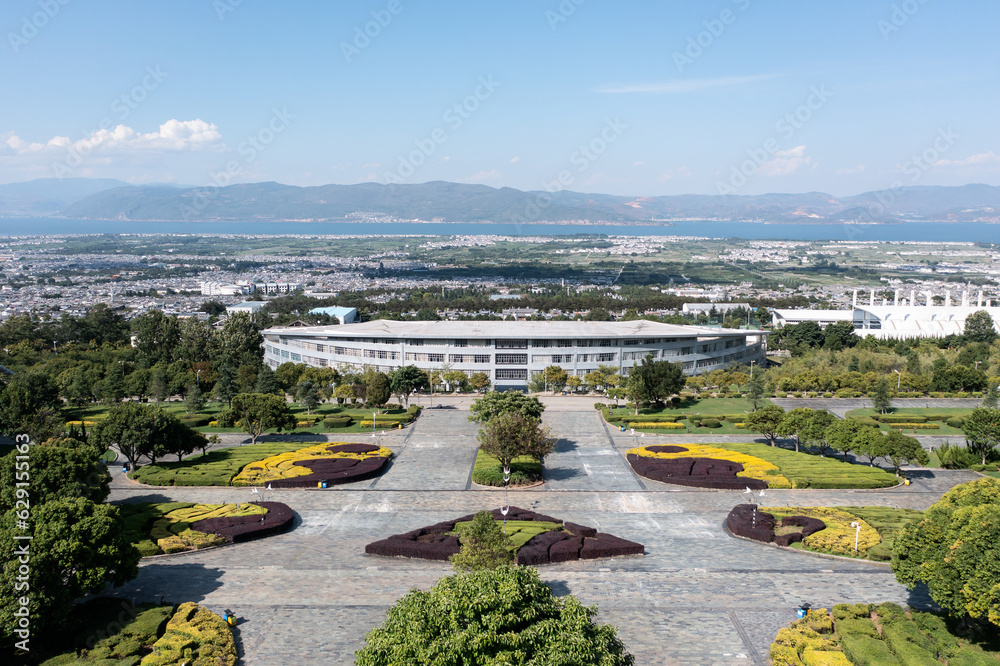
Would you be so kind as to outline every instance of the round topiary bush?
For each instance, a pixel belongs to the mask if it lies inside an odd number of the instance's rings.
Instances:
[[[385,664],[532,663],[584,663],[599,666],[630,666],[635,663],[612,626],[595,624],[596,607],[585,607],[571,595],[557,599],[532,567],[503,566],[499,568],[445,577],[428,591],[412,590],[391,608],[383,625],[372,630],[366,637],[367,645],[357,652],[355,665],[374,666]]]
[[[718,428],[722,426],[722,422],[718,419],[712,418],[706,418],[701,421],[701,426],[708,428]]]

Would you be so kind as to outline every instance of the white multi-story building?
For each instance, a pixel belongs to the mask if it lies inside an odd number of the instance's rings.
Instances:
[[[687,375],[765,360],[766,333],[759,331],[673,325],[641,320],[623,322],[451,321],[421,322],[378,320],[362,323],[333,326],[271,328],[264,331],[265,361],[272,369],[285,362],[304,363],[312,366],[359,369],[368,366],[387,373],[406,364],[429,370],[446,367],[468,373],[487,372],[494,386],[500,389],[523,389],[531,376],[554,364],[581,378],[601,365],[613,365],[624,375],[649,355],[658,360],[681,363]]]

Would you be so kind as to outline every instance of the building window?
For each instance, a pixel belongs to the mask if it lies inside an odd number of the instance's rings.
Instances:
[[[516,365],[527,364],[528,360],[528,354],[502,354],[498,353],[495,361],[497,365]]]
[[[527,349],[527,340],[496,340],[496,349]]]
[[[495,372],[495,379],[500,380],[527,380],[527,369],[497,369]]]
[[[600,354],[594,354],[595,360],[600,363],[601,362],[609,362],[614,361],[616,357],[616,353],[602,353]]]
[[[455,354],[448,355],[450,363],[490,363],[490,355]]]
[[[451,346],[463,348],[468,346],[468,344],[467,340],[454,340]]]
[[[538,339],[532,341],[532,347],[538,348],[551,347],[554,341],[552,340],[536,340]]]
[[[632,346],[640,344],[640,340],[636,339],[627,339],[622,341],[623,346]]]
[[[569,348],[574,346],[573,340],[558,340],[556,346],[560,348]]]
[[[444,363],[445,355],[441,353],[414,353],[406,352],[406,361],[416,361],[436,363]]]
[[[478,355],[473,355],[473,363],[482,364],[487,364],[491,362],[490,355],[476,354]]]

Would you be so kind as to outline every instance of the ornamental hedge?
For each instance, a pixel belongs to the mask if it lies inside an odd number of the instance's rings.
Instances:
[[[997,664],[1000,654],[989,651],[960,637],[957,625],[949,623],[936,614],[905,609],[894,603],[875,604],[840,604],[833,607],[832,614],[825,609],[811,610],[807,616],[780,630],[770,649],[771,663],[775,666],[851,666],[932,665],[946,663],[952,666],[986,666]]]
[[[239,542],[270,535],[282,531],[291,525],[295,515],[287,505],[274,502],[263,502],[259,504],[140,503],[123,505],[119,508],[127,530],[126,535],[143,556],[189,551],[226,543]]]
[[[778,467],[759,458],[711,446],[691,444],[682,446],[649,446],[632,449],[627,452],[627,460],[637,474],[658,481],[680,485],[709,488],[742,490],[747,487],[758,489],[770,487],[792,487],[786,478],[780,476]]]
[[[742,504],[733,508],[727,517],[726,526],[732,534],[764,543],[775,543],[781,546],[788,546],[820,532],[826,528],[824,521],[812,517],[801,515],[786,516],[778,522],[773,514],[749,504]],[[793,527],[799,527],[799,530],[785,529]],[[776,530],[782,531],[777,535]]]
[[[195,665],[234,666],[237,662],[237,653],[236,644],[230,628],[221,617],[191,601],[180,605],[166,626],[165,632],[152,647],[152,652],[141,660],[141,666],[165,666],[182,663]]]
[[[320,483],[339,484],[361,480],[381,474],[393,453],[387,448],[358,443],[323,443],[301,449],[283,453],[246,465],[232,481],[233,486],[260,485],[267,484],[275,488],[292,488],[315,487]]]
[[[576,560],[644,554],[644,545],[599,532],[595,528],[569,523],[531,511],[511,506],[507,515],[507,529],[513,543],[517,564],[532,566]],[[474,513],[454,520],[442,522],[368,544],[364,549],[367,555],[394,556],[446,561],[461,550],[458,532],[461,523],[472,521]],[[499,508],[492,511],[493,519],[501,522],[504,517]]]

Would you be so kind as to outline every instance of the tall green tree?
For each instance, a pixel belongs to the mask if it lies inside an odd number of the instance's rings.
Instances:
[[[386,666],[392,664],[584,664],[590,666],[631,666],[635,661],[617,637],[614,626],[594,624],[597,607],[584,607],[571,595],[556,599],[549,587],[541,581],[536,570],[528,567],[505,566],[498,568],[445,577],[429,591],[412,590],[389,610],[386,622],[366,635],[366,646],[357,652],[355,666]]]
[[[777,437],[780,435],[781,424],[785,417],[785,411],[782,407],[772,404],[767,404],[748,415],[745,422],[748,429],[754,432],[764,435],[768,440],[771,446],[775,446]]]
[[[129,541],[117,507],[95,503],[79,497],[48,501],[34,507],[29,522],[30,542],[15,539],[26,531],[18,526],[17,510],[7,512],[0,520],[0,550],[9,555],[3,560],[0,578],[0,640],[5,648],[23,639],[14,632],[18,626],[19,598],[28,596],[32,646],[37,646],[57,633],[76,600],[84,595],[101,591],[109,584],[120,586],[137,575],[140,555]],[[25,588],[20,586],[18,553],[24,549],[31,561]]]
[[[295,398],[302,406],[306,408],[307,414],[311,414],[319,403],[319,393],[315,384],[309,380],[302,380],[295,386]]]
[[[882,377],[876,382],[871,397],[872,407],[880,412],[879,413],[884,414],[891,410],[892,406],[892,388],[887,378]]]
[[[258,438],[268,429],[293,430],[297,422],[283,397],[270,394],[242,393],[233,397],[230,408],[219,414],[218,421],[224,427],[237,427],[250,436],[252,443],[256,443]]]
[[[641,363],[631,369],[626,386],[629,398],[635,402],[637,409],[639,404],[661,404],[670,396],[677,393],[683,388],[685,381],[682,364],[654,360],[651,354],[646,356]]]
[[[407,408],[410,395],[413,391],[424,390],[428,388],[428,379],[426,374],[415,366],[409,365],[405,365],[392,371],[389,375],[389,382],[391,393],[397,397]]]
[[[151,367],[157,364],[162,364],[166,365],[175,360],[175,352],[180,339],[180,327],[176,317],[164,315],[162,311],[153,309],[132,320],[132,329],[135,336],[134,344],[137,350],[139,362],[146,367]]]
[[[855,451],[858,443],[873,435],[869,431],[879,432],[878,429],[864,423],[857,419],[846,418],[835,421],[826,429],[826,439],[830,447],[843,453],[845,461],[849,452]]]
[[[967,342],[980,342],[990,344],[997,338],[997,334],[994,321],[988,312],[984,310],[980,310],[971,314],[966,318],[965,323],[964,337]]]
[[[1000,392],[995,384],[991,383],[983,398],[981,405],[982,408],[991,409],[996,409],[1000,408]]]
[[[263,338],[252,318],[246,313],[234,313],[227,320],[217,339],[220,356],[237,368],[248,365],[257,368],[263,363]]]
[[[856,346],[860,339],[855,333],[853,322],[847,321],[841,321],[828,325],[824,333],[824,348],[836,351]]]
[[[904,435],[900,431],[892,429],[885,434],[888,449],[886,456],[893,465],[897,476],[900,472],[901,465],[909,463],[925,466],[929,463],[929,455],[916,438]]]
[[[274,372],[268,365],[264,364],[261,368],[257,375],[257,380],[253,392],[258,393],[284,395],[284,390],[280,387]]]
[[[477,435],[477,439],[482,450],[498,459],[502,467],[509,468],[512,461],[519,456],[529,456],[541,462],[554,446],[555,440],[550,437],[547,429],[542,427],[538,419],[527,417],[518,412],[508,411],[500,414],[483,423]]]
[[[17,455],[6,455],[0,459],[0,514],[13,510],[18,499],[30,499],[30,506],[35,507],[46,502],[65,498],[80,497],[99,503],[107,499],[110,488],[110,478],[106,466],[98,460],[91,449],[79,442],[65,446],[45,445],[34,444],[27,448],[27,460],[20,460]],[[27,486],[18,487],[18,483],[30,480]],[[61,440],[68,443],[74,440]]]
[[[898,581],[911,589],[922,583],[927,585],[932,599],[941,607],[954,616],[992,624],[994,632],[1000,624],[1000,479],[986,477],[954,487],[929,508],[921,519],[912,521],[896,534],[893,545],[892,568]]]
[[[164,454],[195,450],[197,443],[197,433],[179,421],[175,416],[156,405],[127,402],[112,407],[105,418],[96,425],[91,436],[102,449],[116,447],[127,460],[131,470],[135,469],[140,458],[144,456],[152,462]]]
[[[766,403],[766,397],[767,391],[764,371],[760,370],[752,374],[747,384],[747,397],[751,403],[754,411],[757,411],[760,407]]]
[[[531,396],[515,391],[498,391],[494,390],[487,392],[481,397],[473,401],[470,410],[469,421],[487,422],[499,415],[508,412],[516,412],[527,418],[540,419],[545,408],[537,397]]]
[[[980,457],[984,465],[1000,443],[1000,410],[984,408],[980,407],[974,410],[963,422],[962,429],[966,438],[966,445],[969,451]]]
[[[389,400],[391,395],[389,378],[383,373],[376,371],[370,371],[365,375],[366,398],[366,402],[380,410]]]

